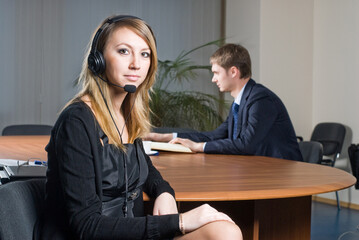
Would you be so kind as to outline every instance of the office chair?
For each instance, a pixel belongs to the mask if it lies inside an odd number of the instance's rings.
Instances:
[[[313,141],[320,142],[323,147],[323,155],[327,157],[322,159],[321,164],[322,164],[334,167],[336,160],[339,156],[341,152],[346,132],[345,126],[343,124],[331,122],[323,122],[325,123],[320,123],[316,125],[314,129],[310,140]],[[340,204],[339,199],[338,192],[336,192],[337,206],[340,211]]]
[[[345,126],[339,123],[332,123],[326,122],[328,123],[320,123],[316,125],[312,133],[310,141],[314,141],[322,143],[323,148],[323,155],[328,157],[322,159],[321,164],[329,165],[330,166],[334,166],[336,160],[339,156],[341,152],[346,132]]]
[[[359,144],[351,144],[348,148],[348,154],[350,162],[350,164],[353,176],[358,179],[359,179]],[[355,189],[359,189],[359,182],[357,179],[357,181],[355,184]]]
[[[2,132],[2,136],[25,135],[49,135],[51,134],[52,126],[48,125],[27,124],[25,124],[23,125],[10,125],[4,128]]]
[[[43,209],[45,196],[45,179],[31,179],[24,181],[18,181],[10,182],[0,186],[0,239],[9,240],[33,240],[33,233],[35,224]]]
[[[299,148],[303,158],[304,162],[319,164],[321,161],[323,157],[323,148],[321,143],[312,141],[303,141],[298,143],[299,144]]]

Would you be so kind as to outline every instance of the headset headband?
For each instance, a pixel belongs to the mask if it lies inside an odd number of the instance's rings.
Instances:
[[[122,20],[127,19],[131,19],[129,18],[136,19],[141,19],[139,18],[134,16],[128,15],[118,15],[107,19],[103,25],[99,28],[94,37],[92,42],[91,51],[93,53],[99,50],[97,50],[98,41],[100,37],[103,30],[108,26],[113,23],[115,23]]]
[[[104,29],[110,25],[111,24],[126,19],[138,19],[143,20],[139,18],[131,15],[118,15],[107,19],[104,23],[97,31],[93,39],[90,53],[88,57],[88,67],[92,72],[94,75],[98,76],[104,72],[106,67],[106,64],[104,58],[102,54],[97,48],[99,39]],[[154,36],[153,32],[150,26],[146,24],[152,35],[156,45],[156,40]]]

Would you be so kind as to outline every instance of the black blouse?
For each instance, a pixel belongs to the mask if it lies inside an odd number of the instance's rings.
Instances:
[[[48,165],[46,189],[45,211],[44,216],[34,233],[41,232],[41,239],[158,239],[171,238],[179,233],[179,214],[164,215],[160,216],[143,215],[130,218],[107,216],[102,213],[105,196],[103,194],[104,187],[102,174],[103,168],[103,147],[98,130],[98,126],[90,108],[84,102],[80,101],[69,105],[60,115],[52,131],[50,141],[46,148],[48,155]],[[151,160],[144,152],[141,139],[137,139],[134,143],[136,149],[134,155],[142,154],[148,170],[148,176],[141,188],[152,198],[157,198],[162,192],[168,192],[174,196],[174,191],[152,164]],[[142,206],[134,204],[134,212]],[[142,202],[142,190],[141,195],[136,201]],[[131,181],[135,179],[130,176]]]
[[[102,190],[103,194],[102,211],[103,215],[116,217],[125,215],[124,208],[128,217],[143,216],[143,195],[142,197],[143,186],[147,179],[148,175],[148,166],[145,158],[146,154],[142,150],[137,141],[133,144],[125,144],[126,152],[124,152],[108,142],[108,138],[99,127],[99,135],[102,141],[103,146],[102,157]],[[125,198],[126,194],[128,200],[125,205]],[[126,193],[126,188],[128,189]]]

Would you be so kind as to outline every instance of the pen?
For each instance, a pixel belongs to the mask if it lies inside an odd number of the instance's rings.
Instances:
[[[43,161],[35,160],[34,163],[36,165],[40,165],[47,166],[47,162]]]

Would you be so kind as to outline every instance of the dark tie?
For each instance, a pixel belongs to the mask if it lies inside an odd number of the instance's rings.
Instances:
[[[238,115],[239,105],[237,103],[233,103],[232,108],[233,117],[234,121],[233,128],[233,139],[235,139],[237,135],[238,123]]]

